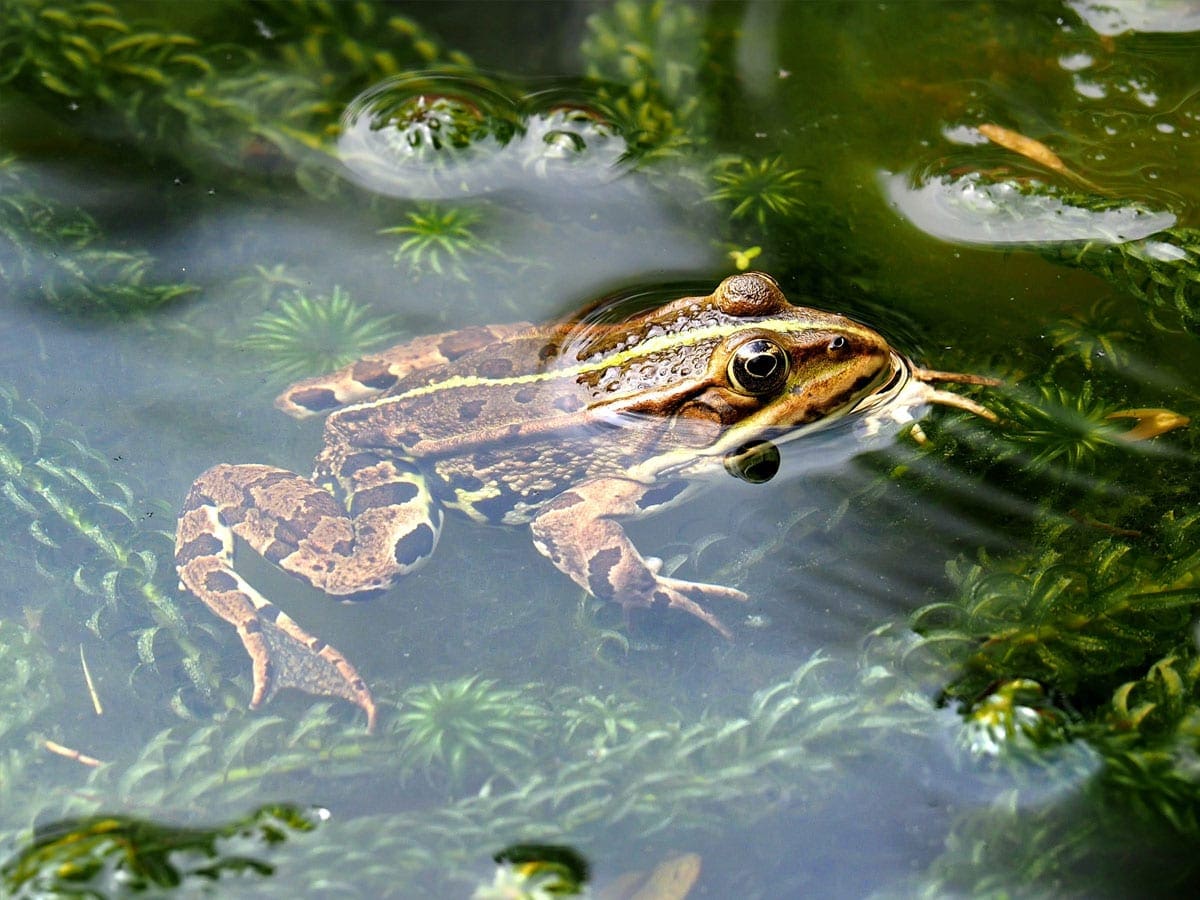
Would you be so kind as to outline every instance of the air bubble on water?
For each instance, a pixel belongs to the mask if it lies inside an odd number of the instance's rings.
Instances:
[[[1058,65],[1064,70],[1074,72],[1083,70],[1093,65],[1094,61],[1093,57],[1086,53],[1079,52],[1077,53],[1066,54],[1058,58]]]
[[[1117,243],[1143,239],[1176,223],[1174,214],[1132,203],[1105,209],[1086,209],[1061,198],[1050,188],[1013,181],[989,181],[976,173],[955,177],[935,172],[913,175],[883,173],[879,181],[887,198],[906,221],[929,235],[953,242],[994,246],[1082,241]]]
[[[349,104],[342,117],[336,153],[349,177],[365,188],[391,196],[422,199],[465,197],[506,189],[522,189],[541,179],[604,182],[619,175],[628,147],[617,125],[587,89],[552,86],[529,92],[516,85],[487,77],[416,73],[385,80],[365,91]]]
[[[392,196],[430,199],[486,193],[497,188],[496,157],[524,129],[515,100],[483,81],[461,76],[412,74],[390,78],[375,85],[355,98],[343,113],[337,147],[338,156],[351,178],[366,188]]]

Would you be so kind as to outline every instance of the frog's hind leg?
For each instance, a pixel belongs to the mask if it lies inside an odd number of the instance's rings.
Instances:
[[[350,599],[388,586],[395,577],[418,566],[432,551],[442,516],[422,488],[404,483],[405,472],[397,470],[394,486],[379,482],[382,473],[370,468],[374,488],[363,488],[344,505],[327,490],[293,472],[261,465],[220,465],[201,475],[193,486],[180,517],[175,558],[182,584],[202,599],[214,613],[235,627],[252,661],[254,689],[250,707],[257,708],[282,687],[296,687],[314,694],[341,697],[361,707],[368,715],[368,728],[373,728],[377,707],[359,672],[336,649],[307,632],[242,579],[233,568],[233,535],[243,538],[257,553],[320,589]]]

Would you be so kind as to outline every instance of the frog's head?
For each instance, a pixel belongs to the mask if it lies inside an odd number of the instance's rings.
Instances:
[[[916,369],[877,332],[840,314],[790,304],[772,277],[754,272],[727,277],[707,297],[685,297],[635,316],[586,340],[586,364],[578,371],[593,393],[590,410],[600,417],[611,416],[638,427],[656,453],[648,455],[637,474],[658,475],[704,467],[704,459],[721,458],[738,477],[760,480],[741,468],[753,465],[754,449],[826,427],[849,414],[876,415],[881,407],[896,401],[907,409],[932,402],[954,405],[990,417],[990,413],[968,399],[929,387],[931,381],[990,384],[992,379]]]
[[[643,372],[649,359],[661,360],[652,371],[657,375],[669,362],[675,377],[642,387],[617,404],[626,412],[647,414],[671,420],[672,443],[719,454],[753,437],[776,435],[801,427],[816,427],[845,413],[892,377],[897,358],[880,334],[843,316],[790,304],[773,278],[758,272],[726,277],[708,297],[679,299],[640,319],[643,338],[635,347]]]
[[[894,374],[897,356],[879,333],[844,316],[789,304],[774,279],[759,272],[731,276],[720,283],[712,295],[715,306],[729,317],[728,333],[712,352],[708,372],[711,382],[710,399],[719,396],[742,413],[726,424],[738,431],[789,429],[835,419],[875,391]]]

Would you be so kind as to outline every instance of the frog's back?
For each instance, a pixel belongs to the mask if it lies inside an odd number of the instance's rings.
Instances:
[[[474,350],[448,362],[411,373],[377,395],[332,413],[329,424],[356,446],[402,447],[414,456],[451,454],[447,441],[460,448],[477,444],[506,445],[536,441],[539,436],[568,427],[563,417],[576,417],[587,406],[592,392],[557,354],[556,328],[527,326],[521,333]]]

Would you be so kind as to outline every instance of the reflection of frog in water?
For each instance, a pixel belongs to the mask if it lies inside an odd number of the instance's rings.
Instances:
[[[530,524],[536,548],[592,595],[631,607],[666,606],[686,611],[728,635],[706,602],[747,599],[738,589],[665,577],[658,560],[643,558],[616,520],[651,514],[683,500],[713,472],[730,471],[754,481],[769,478],[775,467],[755,450],[776,434],[833,420],[872,397],[904,394],[909,406],[932,400],[987,413],[971,401],[909,379],[915,374],[876,332],[836,314],[789,305],[773,279],[752,273],[727,277],[709,297],[686,297],[618,323],[594,324],[579,317],[563,323],[476,328],[425,337],[365,358],[331,375],[298,383],[278,398],[280,408],[297,417],[329,413],[313,478],[262,465],[217,465],[196,479],[179,520],[176,559],[182,583],[237,630],[253,662],[254,708],[283,685],[345,698],[364,708],[373,726],[377,707],[356,669],[332,647],[308,633],[242,579],[232,565],[235,533],[270,561],[331,595],[351,599],[387,588],[434,553],[446,507],[459,510],[482,524]],[[947,374],[942,380],[980,381]]]

